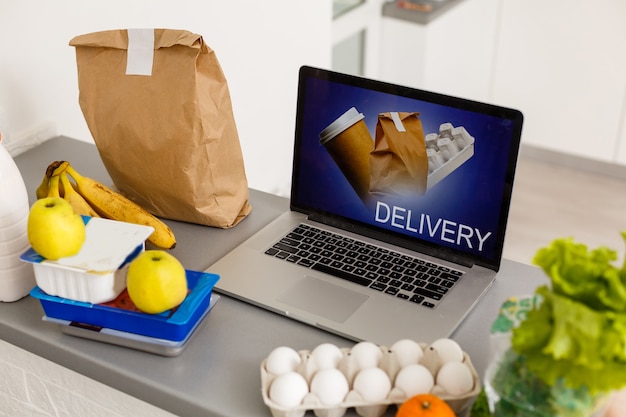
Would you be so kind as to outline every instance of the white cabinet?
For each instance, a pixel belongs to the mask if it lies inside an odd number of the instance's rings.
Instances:
[[[378,76],[379,51],[381,12],[384,0],[366,0],[356,1],[344,0],[343,2],[356,4],[353,8],[335,17],[332,24],[332,45],[333,51],[332,68],[337,71],[374,78]],[[335,6],[343,1],[335,0]]]
[[[383,17],[381,30],[382,38],[380,45],[380,76],[387,81],[487,102],[489,98],[493,67],[493,55],[498,25],[498,0],[465,0],[427,24],[421,24],[390,17]]]
[[[563,0],[465,0],[430,23],[422,25],[393,18],[382,17],[380,48],[380,78],[390,81],[426,89],[517,108],[525,114],[523,142],[538,147],[605,162],[626,164],[626,55],[623,51],[626,40],[626,3],[622,0],[601,0],[594,2]]]
[[[624,98],[623,103],[625,103],[622,108],[621,117],[621,130],[619,133],[617,147],[617,162],[621,164],[626,165],[626,88],[624,94]]]
[[[524,142],[538,146],[603,161],[626,163],[626,132],[623,125],[626,114],[626,54],[622,51],[626,42],[626,3],[622,0],[604,0],[592,2],[583,2],[563,0],[501,0],[500,34],[495,56],[494,89],[493,100],[520,108],[525,113]]]

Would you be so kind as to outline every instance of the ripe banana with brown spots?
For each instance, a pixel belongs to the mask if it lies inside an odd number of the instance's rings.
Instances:
[[[60,186],[59,177],[57,176],[52,176],[49,180],[47,197],[61,197],[60,194]]]
[[[59,174],[64,171],[68,164],[68,162],[64,161],[54,161],[50,164],[49,164],[44,174],[42,181],[36,190],[36,195],[37,199],[48,197],[50,192],[50,182],[52,177]],[[52,190],[52,192],[57,194],[58,197],[58,193],[56,190]],[[58,184],[55,185],[58,187]]]
[[[45,172],[42,181],[36,190],[36,198],[39,199],[44,198],[48,196],[49,186],[49,177],[47,176],[47,172]]]
[[[175,247],[176,241],[173,231],[163,222],[159,219],[140,206],[119,193],[112,190],[98,181],[79,174],[69,163],[65,170],[74,180],[78,192],[101,217],[126,222],[150,226],[154,227],[154,233],[146,240],[158,247],[166,249],[171,249]]]
[[[49,165],[46,171],[47,176],[51,178],[51,177],[59,175],[64,172],[69,165],[69,162],[65,161],[55,161]]]
[[[76,213],[83,215],[94,217],[100,217],[99,215],[92,207],[74,188],[69,179],[67,174],[64,172],[55,177],[60,177],[62,188],[62,197],[70,203]]]

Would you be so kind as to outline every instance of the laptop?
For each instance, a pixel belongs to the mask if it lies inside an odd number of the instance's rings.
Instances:
[[[207,269],[222,276],[214,289],[218,292],[355,341],[367,340],[384,346],[405,338],[427,343],[451,335],[492,284],[500,266],[523,121],[523,115],[516,110],[311,67],[300,68],[298,89],[290,209]]]

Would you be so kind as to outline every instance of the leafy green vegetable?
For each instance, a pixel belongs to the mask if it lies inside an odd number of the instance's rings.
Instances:
[[[554,293],[569,297],[597,310],[608,310],[618,312],[626,312],[626,261],[620,270],[611,263],[617,259],[616,251],[603,247],[589,251],[586,245],[575,242],[571,239],[556,239],[550,246],[540,249],[533,260],[535,264],[541,267],[551,279]],[[622,236],[626,242],[626,232],[622,232]]]
[[[483,388],[472,405],[469,416],[472,417],[491,417],[491,413],[489,408],[487,396],[485,390]]]
[[[585,245],[576,243],[569,239],[557,239],[549,246],[538,251],[534,261],[550,276],[552,287],[542,286],[535,292],[543,299],[538,308],[528,312],[526,319],[513,331],[512,344],[514,350],[525,358],[527,369],[547,384],[551,386],[562,380],[567,387],[574,389],[584,387],[593,395],[626,386],[626,263],[620,269],[611,264],[618,258],[615,252],[603,247],[589,251]],[[621,235],[626,242],[626,231]]]

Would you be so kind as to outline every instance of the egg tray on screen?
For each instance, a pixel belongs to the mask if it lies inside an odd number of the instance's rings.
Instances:
[[[398,406],[407,400],[408,396],[393,384],[395,377],[401,368],[388,347],[379,346],[382,353],[381,359],[378,367],[386,373],[392,383],[391,389],[385,400],[377,402],[366,402],[359,393],[353,389],[351,381],[354,377],[357,371],[344,367],[338,367],[348,380],[349,390],[342,403],[331,407],[322,404],[314,393],[310,392],[306,395],[300,405],[293,407],[286,407],[276,403],[269,396],[270,387],[276,376],[267,371],[266,366],[267,357],[261,364],[262,397],[274,417],[302,417],[310,409],[316,417],[342,417],[349,408],[354,408],[356,413],[362,417],[379,417],[386,413],[389,406]],[[437,396],[447,403],[457,416],[466,416],[482,388],[480,379],[467,353],[463,351],[463,362],[469,369],[473,377],[473,388],[462,395],[455,396],[448,393],[436,384],[429,393]],[[314,374],[307,365],[307,361],[311,356],[311,350],[301,350],[297,352],[300,356],[302,361],[296,371],[302,375],[309,385]],[[350,348],[340,348],[345,358],[350,352]],[[422,358],[419,363],[429,367],[428,358]],[[425,350],[430,345],[423,343],[419,343],[420,347]]]

